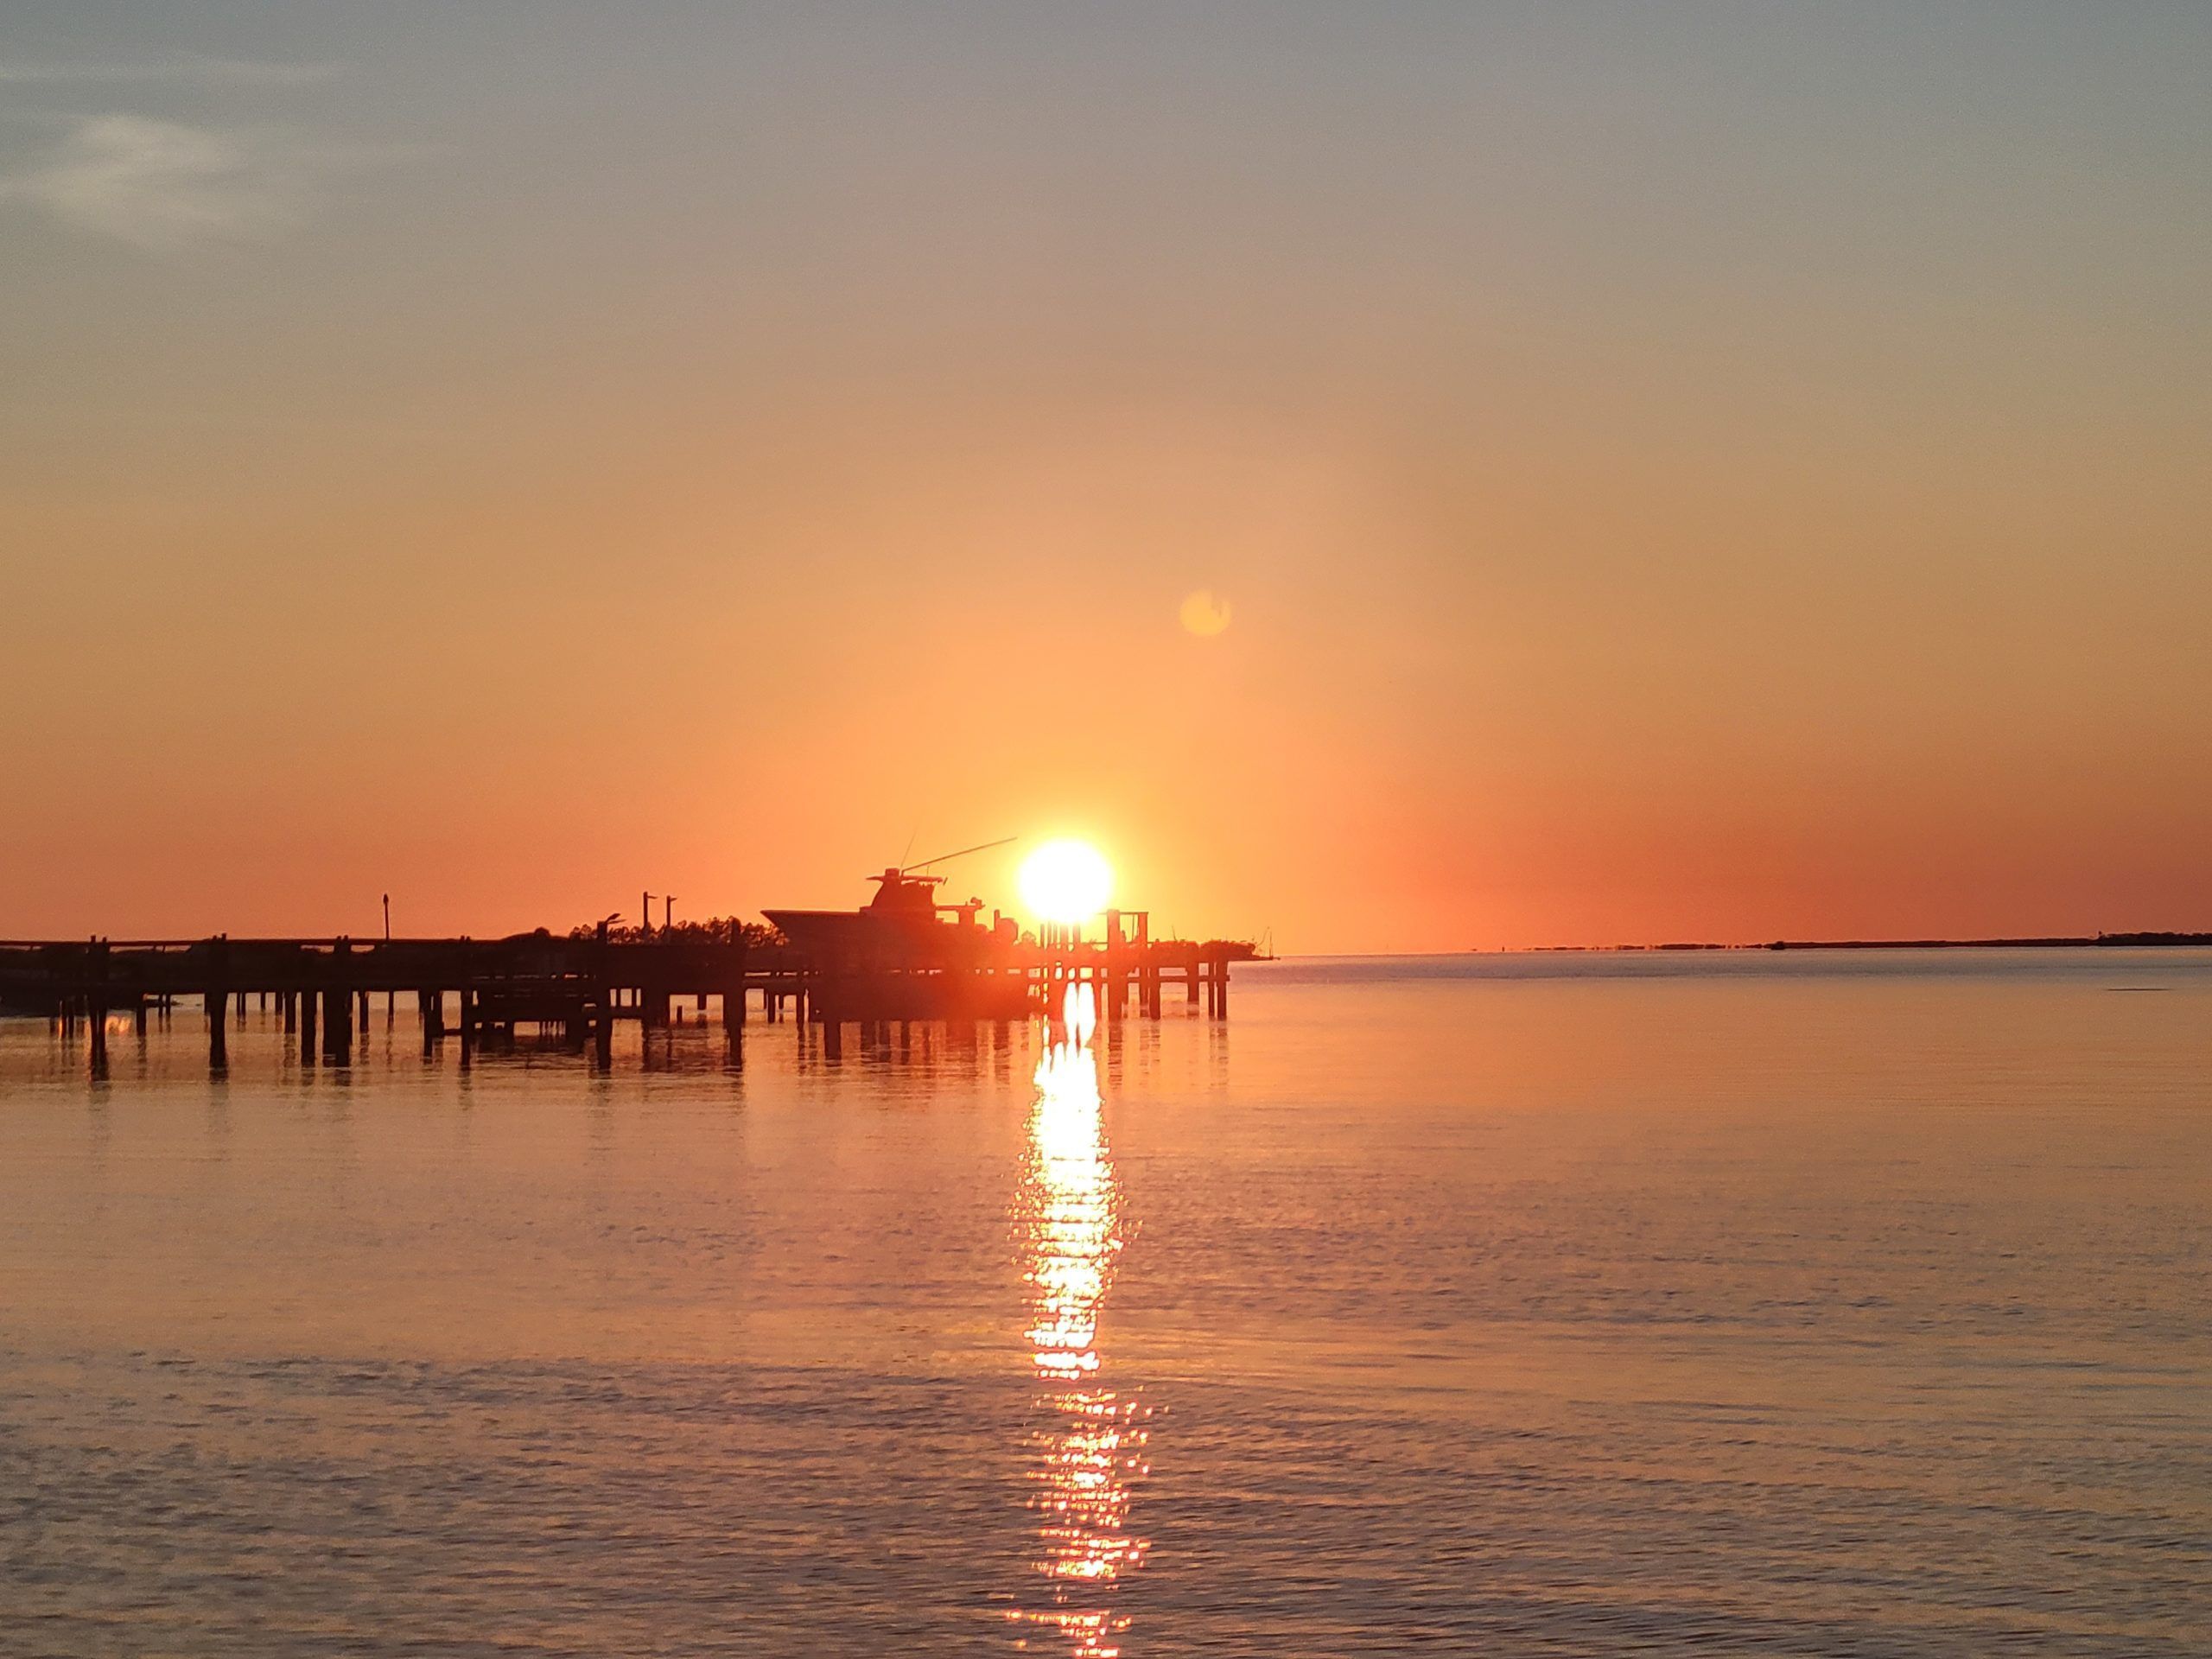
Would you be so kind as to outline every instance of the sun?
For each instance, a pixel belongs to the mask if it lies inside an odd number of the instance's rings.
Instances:
[[[1024,860],[1017,877],[1023,906],[1037,919],[1062,924],[1084,922],[1103,909],[1112,891],[1112,872],[1105,858],[1090,844],[1076,839],[1057,839],[1042,843]]]

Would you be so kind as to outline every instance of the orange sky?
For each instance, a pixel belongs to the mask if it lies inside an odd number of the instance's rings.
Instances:
[[[1770,8],[1143,8],[1103,15],[824,7],[741,21],[711,9],[390,6],[318,22],[284,7],[179,6],[155,31],[123,6],[30,6],[0,27],[0,935],[373,931],[387,889],[400,931],[491,932],[590,918],[672,888],[682,915],[861,900],[862,874],[894,858],[1011,834],[1090,836],[1163,929],[1256,933],[1295,950],[2212,925],[2212,467],[2210,26],[2201,10],[1988,5],[1781,14]],[[1014,851],[957,868],[962,889],[1010,904]],[[1178,617],[1194,589],[1228,601],[1228,629],[1196,638]]]

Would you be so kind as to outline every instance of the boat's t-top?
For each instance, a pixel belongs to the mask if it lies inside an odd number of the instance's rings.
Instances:
[[[947,878],[941,875],[916,874],[940,862],[1011,843],[1019,837],[1009,837],[933,857],[903,868],[887,866],[881,873],[865,879],[878,884],[878,891],[866,908],[874,913],[932,918],[940,911],[957,914],[963,925],[969,924],[983,907],[982,899],[972,898],[963,905],[940,905],[936,899],[936,887]]]
[[[935,901],[935,887],[946,878],[940,876],[912,874],[894,868],[887,868],[881,874],[866,878],[880,885],[868,906],[871,911],[930,915],[938,908]]]

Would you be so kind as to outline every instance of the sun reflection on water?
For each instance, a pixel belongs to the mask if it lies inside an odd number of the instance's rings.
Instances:
[[[1096,1014],[1089,986],[1069,988],[1063,1019],[1034,1075],[1039,1095],[1030,1121],[1030,1163],[1015,1214],[1028,1265],[1031,1320],[1027,1333],[1046,1420],[1032,1469],[1043,1553],[1033,1565],[1051,1586],[1049,1602],[1020,1610],[1014,1617],[1060,1633],[1074,1655],[1113,1659],[1128,1621],[1112,1605],[1117,1580],[1141,1566],[1147,1541],[1128,1529],[1132,1483],[1144,1474],[1147,1411],[1136,1398],[1102,1386],[1097,1325],[1122,1242],[1116,1184],[1105,1136],[1097,1071],[1090,1040]]]

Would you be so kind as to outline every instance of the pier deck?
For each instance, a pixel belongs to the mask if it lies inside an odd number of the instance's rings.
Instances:
[[[413,996],[426,1050],[451,1036],[464,1046],[510,1044],[523,1027],[608,1054],[613,1024],[629,1019],[652,1030],[670,1025],[677,999],[717,1000],[724,1025],[740,1033],[753,997],[770,1023],[791,1014],[824,1027],[826,1052],[838,1053],[844,1024],[920,1019],[1011,1020],[1055,1008],[1069,983],[1092,985],[1100,1018],[1160,1017],[1166,986],[1181,985],[1185,1007],[1226,1017],[1230,963],[1254,956],[1243,943],[1160,941],[1124,934],[1116,912],[1101,939],[1066,929],[936,955],[810,961],[788,944],[713,940],[684,934],[645,940],[537,933],[497,938],[229,938],[150,940],[0,941],[0,1008],[43,1014],[68,1030],[87,1026],[94,1067],[104,1065],[109,1018],[128,1014],[143,1033],[150,1016],[166,1019],[181,1001],[196,1001],[207,1021],[211,1066],[225,1065],[229,1017],[274,1006],[306,1058],[344,1065],[367,1033],[372,996]]]

